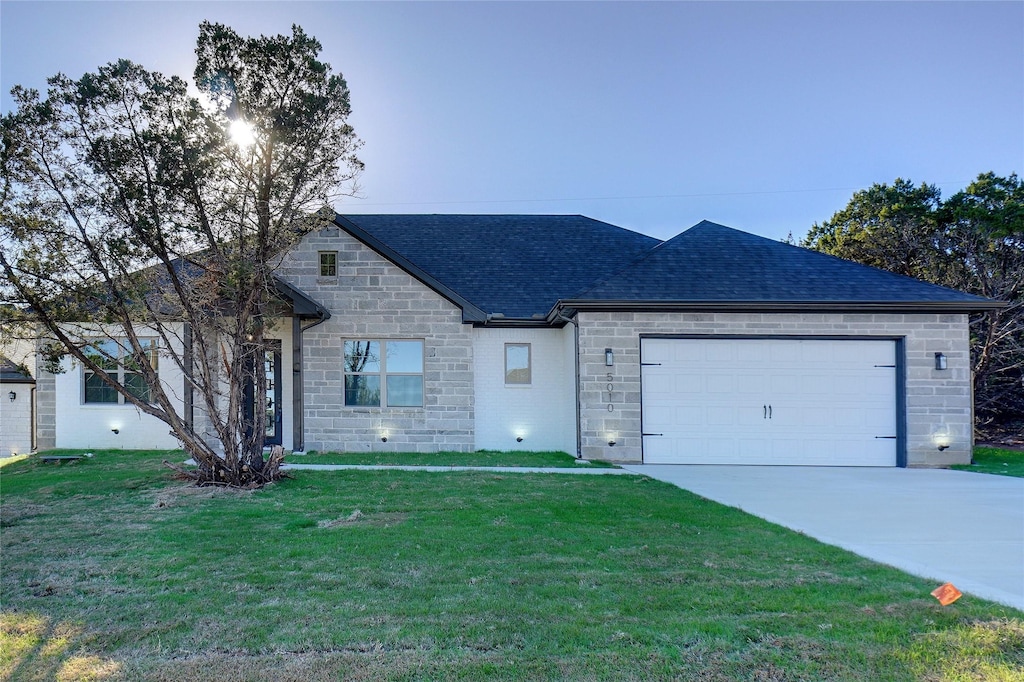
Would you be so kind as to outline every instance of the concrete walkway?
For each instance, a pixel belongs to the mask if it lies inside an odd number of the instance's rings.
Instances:
[[[340,465],[285,463],[280,467],[284,470],[316,470],[327,471],[350,470],[363,470],[384,471],[388,470],[430,472],[479,471],[509,473],[538,473],[588,475],[637,475],[633,472],[623,469],[604,467],[586,467],[580,466],[572,468],[556,467],[518,467],[484,466],[378,465],[366,465],[350,464]]]
[[[951,582],[963,591],[1024,610],[1024,479],[947,470],[883,468],[650,465],[626,465],[625,469],[677,485],[706,498],[741,509],[769,521],[802,532],[821,541],[940,583]]]

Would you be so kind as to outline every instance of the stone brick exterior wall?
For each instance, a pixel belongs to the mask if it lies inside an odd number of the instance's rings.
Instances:
[[[43,370],[40,357],[36,355],[36,366],[35,370],[36,382],[35,406],[36,412],[36,450],[43,450],[52,449],[57,447],[56,423],[57,419],[56,400],[56,375]]]
[[[463,324],[460,309],[342,230],[332,228],[308,235],[286,258],[276,272],[280,278],[300,289],[331,312],[332,318],[304,333],[305,449],[323,451],[471,451],[474,446],[474,398],[472,326]],[[353,407],[344,405],[344,340],[424,340],[424,407]],[[337,277],[319,277],[319,251],[337,251]],[[388,440],[382,443],[381,435],[386,432]],[[290,399],[286,397],[286,409],[290,409]]]
[[[966,315],[938,314],[792,314],[770,313],[613,313],[579,312],[582,453],[583,457],[636,462],[641,461],[640,334],[851,336],[905,337],[907,464],[913,467],[933,467],[970,462],[972,437],[971,376]],[[934,370],[934,353],[942,352],[948,357],[948,370]],[[945,430],[951,447],[939,452],[934,436]],[[615,367],[605,367],[604,348],[612,348],[615,354]],[[608,412],[608,383],[612,383],[612,412]],[[608,447],[609,433],[617,434],[615,448]]]

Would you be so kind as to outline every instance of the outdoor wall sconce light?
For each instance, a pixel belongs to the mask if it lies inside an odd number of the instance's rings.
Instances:
[[[608,443],[609,447],[613,447],[616,445],[616,441],[613,439],[612,439],[608,441]]]
[[[941,444],[937,446],[938,451],[943,451],[948,448],[951,447],[947,444]]]
[[[14,402],[16,399],[16,393],[15,391],[11,391],[8,393],[8,397],[11,402]]]
[[[944,354],[940,352],[935,352],[935,370],[947,370],[947,358]]]
[[[614,354],[612,348],[606,348],[604,352],[605,354],[605,365],[610,367],[614,365]]]
[[[119,434],[119,428],[112,428],[111,430],[115,435],[118,434]]]
[[[381,442],[385,443],[388,441],[388,437],[385,435],[386,436],[381,436],[380,441],[381,439]]]

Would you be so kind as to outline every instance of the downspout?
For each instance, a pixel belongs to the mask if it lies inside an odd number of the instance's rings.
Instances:
[[[293,425],[293,434],[292,451],[303,452],[305,448],[304,439],[304,396],[303,373],[303,341],[302,337],[305,332],[327,321],[331,315],[325,313],[322,309],[318,309],[319,319],[306,327],[301,326],[301,318],[297,315],[293,315],[292,319],[293,403],[292,415]]]
[[[192,381],[194,369],[193,358],[193,344],[192,329],[190,324],[185,322],[183,332],[183,362],[185,371],[184,384],[184,394],[183,405],[185,425],[194,436],[194,389]]]
[[[582,459],[581,413],[580,392],[580,370],[579,347],[579,331],[578,322],[571,318],[565,316],[563,312],[559,310],[556,319],[572,325],[574,330],[574,369],[576,424],[576,459]]]
[[[37,446],[37,437],[36,432],[37,428],[36,419],[36,388],[34,383],[30,389],[29,399],[30,411],[30,452],[36,452]]]

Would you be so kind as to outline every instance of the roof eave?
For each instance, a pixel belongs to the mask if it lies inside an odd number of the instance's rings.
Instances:
[[[337,214],[333,223],[401,269],[461,309],[464,323],[487,323],[488,315],[481,309],[445,285],[387,245],[342,215]]]
[[[548,322],[555,321],[563,311],[633,312],[809,312],[953,313],[967,313],[1006,308],[1006,302],[991,300],[965,301],[695,301],[567,299],[558,301],[547,316]]]
[[[301,290],[279,278],[274,277],[275,290],[279,297],[291,303],[293,314],[301,318],[318,318],[322,320],[330,319],[331,315],[329,310],[322,306]]]

